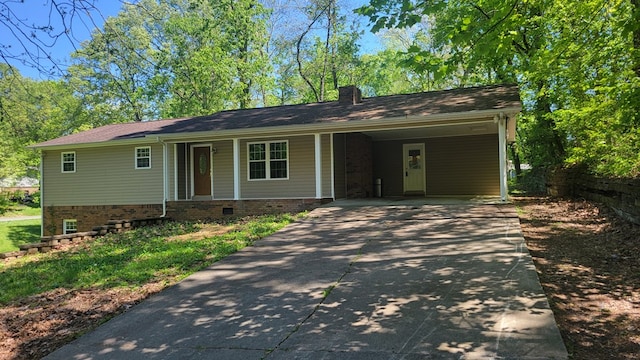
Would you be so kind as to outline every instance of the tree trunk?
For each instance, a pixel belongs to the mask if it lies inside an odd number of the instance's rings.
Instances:
[[[515,143],[509,144],[509,148],[511,152],[511,156],[516,174],[517,178],[518,177],[522,174],[521,166],[521,162],[517,150]]]

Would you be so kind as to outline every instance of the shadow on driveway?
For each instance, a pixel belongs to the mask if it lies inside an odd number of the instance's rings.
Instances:
[[[566,359],[567,354],[520,231],[518,219],[512,206],[483,204],[368,204],[341,202],[312,211],[310,216],[190,277],[106,323],[101,327],[53,353],[46,359],[152,359],[157,358],[214,359],[455,359]]]

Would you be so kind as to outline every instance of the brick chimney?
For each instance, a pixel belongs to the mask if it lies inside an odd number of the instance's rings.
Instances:
[[[341,104],[347,104],[354,105],[359,103],[362,101],[361,90],[354,85],[350,85],[352,86],[339,87],[339,95],[338,102]]]

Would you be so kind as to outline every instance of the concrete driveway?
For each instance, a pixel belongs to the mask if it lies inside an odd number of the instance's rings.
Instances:
[[[47,359],[413,359],[566,359],[567,353],[523,239],[513,206],[463,202],[433,204],[422,200],[400,201],[351,201],[335,202],[312,212],[310,216],[186,279],[177,285],[151,298],[50,355]]]

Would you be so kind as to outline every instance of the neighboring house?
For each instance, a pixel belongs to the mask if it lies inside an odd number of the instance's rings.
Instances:
[[[39,181],[37,178],[29,177],[21,177],[19,178],[13,177],[9,178],[0,178],[0,196],[3,194],[11,194],[15,192],[24,193],[28,193],[32,194],[39,191]]]
[[[44,235],[75,231],[86,231],[109,220],[167,216],[176,219],[210,219],[224,216],[300,210],[341,198],[364,198],[374,196],[375,179],[381,179],[383,197],[419,196],[499,196],[505,201],[507,197],[507,167],[506,144],[515,138],[515,116],[521,109],[518,87],[509,85],[480,87],[368,98],[361,98],[359,89],[352,87],[339,88],[339,101],[227,111],[207,116],[109,125],[33,145],[42,152],[41,191],[43,211],[43,231]]]

